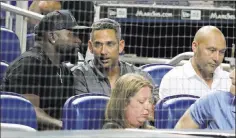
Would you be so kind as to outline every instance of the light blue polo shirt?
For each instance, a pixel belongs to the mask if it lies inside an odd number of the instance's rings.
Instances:
[[[198,124],[200,128],[218,129],[225,130],[230,130],[235,129],[235,107],[236,103],[235,96],[234,96],[229,92],[218,91],[210,94],[199,99],[193,104],[191,105],[190,109],[190,113],[193,120]]]

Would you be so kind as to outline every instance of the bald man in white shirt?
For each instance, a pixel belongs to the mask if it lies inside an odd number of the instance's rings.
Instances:
[[[223,34],[217,27],[213,26],[204,26],[199,29],[195,35],[194,40],[192,43],[192,49],[195,55],[187,63],[180,67],[176,67],[167,73],[163,78],[160,86],[159,93],[160,99],[170,96],[181,94],[188,94],[197,96],[201,97],[210,93],[217,90],[229,91],[231,82],[229,78],[229,73],[223,70],[220,66],[223,60],[226,49],[226,42],[225,38]]]

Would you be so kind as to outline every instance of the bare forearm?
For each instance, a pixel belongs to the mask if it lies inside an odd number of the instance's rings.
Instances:
[[[199,128],[198,124],[195,123],[190,114],[189,108],[180,119],[177,123],[175,127],[175,129],[197,129]]]
[[[36,112],[38,123],[41,127],[42,125],[49,128],[61,129],[62,127],[62,121],[58,120],[54,118],[53,118],[47,114],[40,108],[39,109],[40,101],[40,97],[34,94],[23,94],[23,96],[31,102],[34,106]]]
[[[60,129],[62,128],[62,121],[57,119],[53,118],[44,112],[41,108],[37,107],[35,107],[36,114],[37,116],[38,124],[41,125],[51,128]]]

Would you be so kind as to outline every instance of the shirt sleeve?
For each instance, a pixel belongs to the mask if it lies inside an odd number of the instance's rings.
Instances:
[[[212,95],[209,95],[205,96],[199,99],[193,104],[190,107],[190,114],[192,118],[200,127],[201,128],[205,128],[208,122],[208,120],[211,120],[212,118],[212,112],[214,112],[214,102],[212,102],[214,99]]]
[[[75,94],[79,95],[80,94],[87,93],[89,92],[87,88],[87,85],[85,77],[83,73],[83,72],[78,69],[76,69],[73,71],[74,85],[73,83],[74,89]]]

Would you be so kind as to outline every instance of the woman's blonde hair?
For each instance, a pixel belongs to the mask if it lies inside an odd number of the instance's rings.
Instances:
[[[133,73],[129,73],[120,77],[116,82],[113,90],[112,91],[110,99],[107,105],[105,117],[106,117],[106,121],[111,122],[109,121],[115,122],[122,126],[124,128],[128,125],[126,121],[125,120],[125,107],[129,104],[130,100],[130,98],[134,96],[140,89],[147,86],[148,87],[151,89],[151,93],[153,91],[153,87],[150,81],[146,79],[142,76],[138,74]]]

